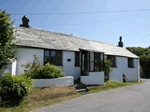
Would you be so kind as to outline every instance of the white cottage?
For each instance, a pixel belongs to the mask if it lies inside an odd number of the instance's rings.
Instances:
[[[81,82],[83,82],[87,84],[90,83],[94,83],[99,80],[104,80],[104,76],[103,65],[104,58],[108,58],[112,60],[112,64],[113,70],[110,74],[110,79],[119,81],[123,82],[123,78],[122,75],[125,74],[129,77],[129,81],[139,81],[140,79],[139,64],[139,57],[127,50],[127,49],[123,48],[123,44],[122,39],[120,36],[120,41],[118,46],[113,45],[104,43],[99,41],[90,40],[77,37],[70,35],[54,32],[33,28],[28,25],[29,20],[28,18],[24,16],[22,20],[23,20],[23,24],[21,25],[17,31],[16,35],[16,39],[18,42],[17,44],[19,48],[18,54],[16,56],[16,74],[14,75],[18,75],[24,73],[24,69],[20,66],[22,65],[33,61],[33,55],[37,55],[39,59],[41,65],[43,65],[47,62],[49,62],[58,66],[62,68],[65,73],[66,76],[73,76],[75,80],[79,78],[81,78]],[[88,76],[82,76],[83,74]]]

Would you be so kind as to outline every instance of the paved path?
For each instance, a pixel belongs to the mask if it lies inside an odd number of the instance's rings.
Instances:
[[[144,83],[126,87],[110,90],[94,94],[85,95],[85,96],[75,99],[69,101],[64,103],[57,104],[52,106],[41,108],[42,109],[35,111],[38,112],[150,112],[150,79],[146,79]]]

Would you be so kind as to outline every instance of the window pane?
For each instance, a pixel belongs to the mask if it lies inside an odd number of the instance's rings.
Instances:
[[[100,53],[95,53],[95,60],[96,62],[100,61]]]
[[[94,62],[90,62],[90,71],[94,71]]]
[[[51,57],[55,57],[55,51],[51,51]]]
[[[45,56],[48,56],[49,58],[49,50],[45,50]]]
[[[100,71],[100,62],[95,62],[95,71]]]
[[[94,61],[94,53],[91,53],[90,51],[90,61]]]
[[[112,64],[112,67],[116,67],[116,58],[117,57],[108,55],[107,58],[108,59],[110,59]]]
[[[128,58],[128,67],[133,67],[133,59],[132,58]]]
[[[45,65],[48,61],[49,63],[49,57],[45,57],[44,62]]]
[[[56,51],[55,61],[55,65],[62,65],[62,51]]]

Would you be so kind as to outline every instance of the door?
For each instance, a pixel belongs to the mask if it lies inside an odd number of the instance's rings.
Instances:
[[[88,62],[87,58],[88,58],[87,52],[82,52],[81,55],[81,62],[82,60],[81,69],[81,75],[87,75],[88,67]]]

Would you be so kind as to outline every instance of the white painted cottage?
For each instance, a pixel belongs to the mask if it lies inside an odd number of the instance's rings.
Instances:
[[[122,75],[125,74],[129,77],[129,81],[139,81],[140,79],[139,64],[139,57],[127,50],[127,49],[123,48],[122,38],[120,37],[119,47],[114,45],[108,44],[98,41],[90,40],[77,37],[70,35],[55,32],[47,31],[30,27],[28,24],[29,20],[28,18],[24,16],[22,20],[23,20],[23,24],[21,25],[17,31],[16,36],[17,44],[19,48],[18,54],[16,56],[16,74],[13,75],[18,75],[24,73],[24,68],[21,67],[22,64],[25,64],[33,61],[33,55],[37,55],[39,59],[41,65],[43,65],[47,62],[49,62],[58,66],[62,68],[65,73],[66,76],[73,76],[76,81],[77,78],[81,78],[81,82],[87,83],[93,83],[93,84],[98,80],[104,80],[104,76],[103,65],[104,58],[108,58],[112,60],[112,64],[113,70],[110,74],[110,79],[119,81],[123,82],[123,78]],[[81,75],[85,74],[88,76],[83,76]]]

